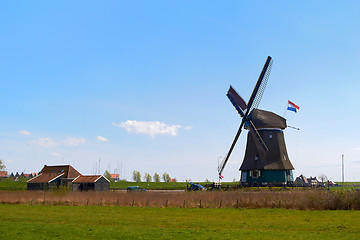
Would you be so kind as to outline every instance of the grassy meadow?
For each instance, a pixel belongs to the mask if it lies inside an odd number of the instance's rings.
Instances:
[[[20,181],[16,181],[9,179],[0,179],[0,190],[25,190],[27,189],[27,185],[26,183],[27,179],[23,178],[24,179],[20,179]]]
[[[185,190],[188,183],[186,182],[131,182],[123,181],[115,182],[111,181],[110,184],[110,188],[113,189],[125,189],[130,186],[139,186],[145,189],[158,190]],[[26,190],[27,185],[26,184],[27,179],[21,179],[21,181],[16,181],[8,179],[1,179],[0,182],[0,190]],[[225,187],[230,186],[228,187],[233,187],[239,184],[236,182],[227,182],[222,184]],[[207,184],[208,183],[202,182],[199,183],[203,185]]]
[[[102,206],[57,206],[0,204],[0,239],[110,239],[232,239],[244,237],[254,239],[360,239],[359,211],[308,211],[277,209],[235,209],[223,208],[219,209],[181,208],[154,208],[132,207]]]
[[[139,186],[145,189],[156,190],[185,190],[188,183],[186,182],[133,182],[123,181],[115,182],[111,181],[110,184],[110,189],[125,189],[130,186]],[[27,179],[21,179],[20,181],[16,181],[8,179],[0,179],[0,190],[26,190],[26,183]],[[360,188],[360,182],[345,182],[345,189],[353,189]],[[221,186],[225,189],[230,188],[234,188],[240,184],[237,182],[223,182]],[[329,189],[333,190],[339,190],[343,189],[341,183],[338,187],[333,187]],[[204,186],[206,184],[212,184],[209,182],[195,182]]]

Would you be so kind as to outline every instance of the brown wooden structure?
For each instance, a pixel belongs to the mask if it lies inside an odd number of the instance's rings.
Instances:
[[[75,169],[69,165],[62,165],[50,166],[44,165],[43,169],[42,169],[38,175],[31,179],[27,181],[27,190],[46,190],[62,186],[66,187],[70,187],[74,179],[82,175]]]
[[[110,181],[105,177],[101,175],[90,175],[86,176],[80,176],[73,180],[72,183],[73,191],[87,191],[91,190],[96,191],[105,191],[109,190],[110,186]]]

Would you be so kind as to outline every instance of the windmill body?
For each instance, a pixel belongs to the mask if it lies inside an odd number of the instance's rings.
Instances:
[[[241,174],[241,185],[281,185],[288,184],[293,182],[292,171],[294,168],[290,161],[286,148],[283,131],[287,127],[285,119],[274,113],[257,108],[261,100],[270,72],[272,64],[272,58],[268,57],[253,91],[248,103],[247,104],[231,85],[228,91],[227,96],[242,119],[239,129],[232,144],[228,153],[219,167],[218,170],[220,176],[243,129],[248,130],[247,142],[244,159],[240,168]]]
[[[250,115],[250,118],[255,126],[260,136],[268,148],[268,151],[266,155],[260,154],[256,143],[257,140],[250,130],[247,136],[247,143],[243,162],[240,168],[241,174],[241,181],[242,185],[281,185],[293,182],[292,171],[294,168],[289,158],[286,147],[283,130],[286,128],[286,120],[274,113],[258,109],[254,109]],[[249,130],[251,128],[245,123],[245,129]]]

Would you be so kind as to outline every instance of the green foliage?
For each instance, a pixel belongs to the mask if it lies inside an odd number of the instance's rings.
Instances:
[[[0,159],[0,171],[4,171],[6,168],[3,162],[4,161]]]
[[[153,177],[154,182],[160,182],[160,175],[157,173],[155,173]]]
[[[306,211],[279,209],[206,209],[196,208],[192,209],[176,208],[155,208],[96,206],[61,206],[27,205],[16,205],[0,204],[0,239],[16,239],[20,238],[33,239],[52,239],[56,238],[69,239],[128,239],[236,239],[240,238],[253,239],[358,239],[360,234],[360,226],[357,221],[360,217],[360,211]],[[148,221],[155,216],[157,221]]]
[[[152,180],[152,176],[150,174],[146,173],[145,173],[144,177],[144,181],[147,182],[151,182]]]
[[[114,181],[111,177],[111,176],[108,170],[106,170],[103,175],[105,177],[110,181]]]
[[[133,174],[133,175],[132,179],[136,182],[141,182],[141,175],[139,171],[135,171],[134,169]]]
[[[163,181],[165,182],[169,182],[170,181],[170,177],[168,173],[166,171],[162,176]]]
[[[19,176],[17,180],[19,182],[26,182],[30,179],[28,179],[23,176]]]

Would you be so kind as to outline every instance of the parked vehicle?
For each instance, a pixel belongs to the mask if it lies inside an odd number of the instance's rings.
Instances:
[[[197,183],[196,184],[191,182],[189,182],[189,184],[187,186],[187,191],[192,191],[205,190],[206,192],[207,188]],[[190,183],[190,187],[189,185]]]
[[[130,186],[128,187],[127,188],[127,192],[135,192],[133,191],[138,192],[143,192],[144,191],[145,193],[146,189],[144,189],[138,186]]]

